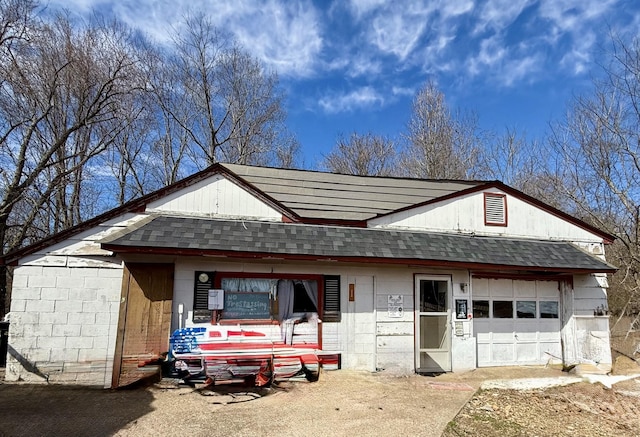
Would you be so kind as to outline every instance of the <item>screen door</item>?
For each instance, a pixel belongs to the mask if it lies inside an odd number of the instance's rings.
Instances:
[[[416,371],[426,373],[451,371],[451,312],[450,308],[451,280],[449,276],[416,276],[415,283],[415,300],[416,304],[415,317],[415,331],[416,347],[415,351]]]

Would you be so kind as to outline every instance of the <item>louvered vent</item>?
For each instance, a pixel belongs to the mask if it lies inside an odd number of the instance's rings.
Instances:
[[[213,288],[215,272],[210,272],[196,271],[195,274],[194,291],[193,322],[196,323],[206,323],[211,322],[212,315],[212,311],[208,309],[208,290]]]
[[[501,194],[493,194],[485,193],[485,224],[490,225],[497,225],[506,226],[507,221],[506,202],[506,196]]]
[[[322,318],[323,322],[340,322],[341,318],[340,303],[340,276],[324,276],[324,305]]]

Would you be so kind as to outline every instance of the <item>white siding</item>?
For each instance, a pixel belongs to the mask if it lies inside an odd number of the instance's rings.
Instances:
[[[575,345],[575,362],[590,362],[607,366],[612,364],[609,333],[609,317],[605,313],[598,312],[598,310],[607,310],[606,275],[574,275],[573,303],[574,308],[572,321],[574,325]]]
[[[14,272],[14,287],[12,291],[12,303],[10,315],[9,345],[12,350],[8,357],[5,379],[9,381],[23,380],[74,383],[110,387],[122,281],[122,270],[99,268],[69,268],[38,266],[17,266]]]
[[[271,220],[282,220],[282,214],[258,199],[248,192],[220,175],[215,175],[191,186],[151,203],[147,207],[147,212],[155,211],[199,215],[211,217],[236,217],[257,218]]]
[[[176,271],[174,287],[173,320],[172,330],[178,327],[178,307],[181,302],[184,306],[183,327],[191,324],[193,300],[194,274],[196,270],[228,272],[244,272],[341,275],[341,305],[342,315],[341,322],[322,323],[322,350],[342,353],[342,367],[373,371],[379,369],[407,372],[414,371],[413,302],[413,270],[402,268],[373,266],[367,267],[350,267],[338,264],[328,263],[302,264],[237,263],[193,258],[180,260],[176,264]],[[387,304],[388,293],[403,294],[406,307],[402,319],[393,319],[388,317]],[[348,302],[348,290],[349,283],[355,284],[355,302]]]
[[[414,331],[413,314],[414,308],[413,275],[406,272],[392,271],[384,275],[378,275],[376,283],[376,360],[377,369],[400,373],[409,373],[415,371],[414,358]],[[403,304],[403,311],[401,317],[391,317],[388,308],[389,295],[402,296]]]
[[[402,228],[416,230],[422,230],[515,237],[598,243],[603,239],[583,229],[520,199],[516,197],[508,195],[506,202],[507,206],[508,226],[486,226],[484,219],[484,197],[483,192],[479,192],[415,208],[376,219],[372,219],[368,223],[369,227],[384,228]],[[496,190],[490,190],[486,192],[506,194]]]

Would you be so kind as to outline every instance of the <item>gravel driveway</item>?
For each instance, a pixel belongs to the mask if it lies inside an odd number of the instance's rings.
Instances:
[[[476,391],[485,380],[525,378],[554,378],[568,375],[559,370],[536,367],[482,368],[474,371],[430,377],[416,375],[396,376],[348,371],[322,372],[319,382],[287,382],[271,389],[251,390],[237,386],[217,387],[215,391],[195,389],[166,383],[142,388],[115,391],[62,386],[0,383],[0,436],[147,436],[170,435],[209,436],[441,436],[446,428],[447,435],[565,435],[563,426],[569,423],[581,423],[592,417],[598,433],[580,435],[631,435],[624,430],[637,429],[638,400],[598,385],[575,384],[566,388],[532,391]],[[555,428],[527,428],[531,423],[556,424]],[[603,415],[590,414],[608,407],[604,413],[618,420],[606,422]],[[620,419],[628,411],[629,421],[621,428]],[[626,383],[632,387],[640,384],[632,380]],[[603,402],[605,394],[611,398]]]
[[[392,435],[439,436],[449,422],[472,396],[476,388],[465,382],[413,375],[397,377],[341,370],[333,372],[324,372],[317,383],[287,382],[276,388],[248,391],[240,387],[220,388],[216,391],[158,385],[144,388],[114,391],[73,387],[17,384],[0,384],[0,435],[13,436],[105,436],[109,435],[128,436],[187,435],[194,436],[322,436],[387,436]]]

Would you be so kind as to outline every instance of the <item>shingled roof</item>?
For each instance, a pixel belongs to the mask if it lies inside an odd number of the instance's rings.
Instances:
[[[388,264],[414,264],[474,268],[559,272],[614,272],[615,268],[570,243],[483,237],[452,234],[293,224],[253,221],[235,221],[189,217],[153,216],[101,241],[102,247],[115,252],[145,252],[186,255],[223,255],[234,257],[272,258],[318,260],[330,260],[350,262],[378,262]]]
[[[231,164],[219,164],[251,185],[271,197],[303,218],[331,220],[366,220],[384,214],[485,184],[487,182],[469,181],[429,180],[372,176],[356,176],[304,170],[282,169]]]

